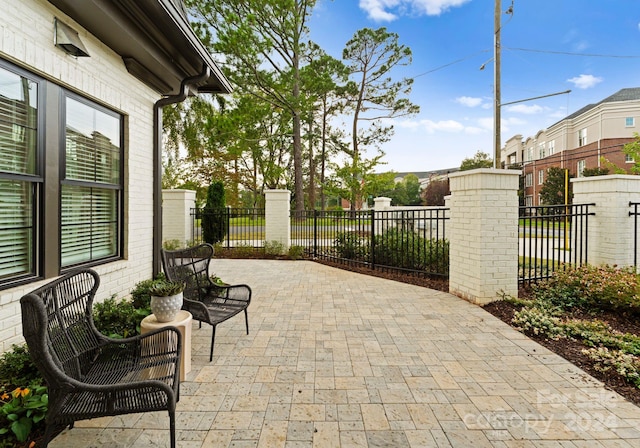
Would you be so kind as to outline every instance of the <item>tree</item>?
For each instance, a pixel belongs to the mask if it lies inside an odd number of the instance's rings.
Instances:
[[[226,60],[224,67],[225,73],[238,89],[259,97],[264,101],[289,113],[292,121],[292,143],[295,210],[300,213],[304,209],[303,168],[301,131],[302,103],[300,68],[303,46],[308,39],[307,21],[316,0],[186,0],[195,19],[194,28],[213,53],[224,53]]]
[[[425,205],[430,206],[445,206],[445,196],[451,195],[449,184],[449,178],[441,180],[431,180],[422,192],[422,198]]]
[[[351,136],[352,144],[348,154],[350,158],[351,174],[354,178],[350,183],[351,187],[350,194],[352,210],[362,195],[361,184],[355,177],[362,174],[363,170],[358,166],[361,162],[362,151],[368,147],[377,147],[388,140],[393,133],[393,126],[383,124],[385,119],[416,114],[419,110],[419,106],[413,104],[404,96],[410,93],[413,80],[406,78],[394,82],[390,76],[392,70],[396,67],[411,64],[411,48],[398,44],[398,34],[387,32],[386,28],[373,29],[365,28],[356,32],[343,51],[343,58],[349,70],[351,81],[347,92],[350,101],[349,106],[353,111]],[[365,128],[360,127],[361,122],[367,122],[371,124]],[[377,157],[371,160],[381,159]]]
[[[589,177],[600,176],[609,174],[609,168],[605,167],[596,167],[594,168],[585,168],[582,173],[583,177]]]
[[[225,197],[224,184],[220,181],[213,181],[208,189],[207,196],[207,201],[202,213],[202,233],[204,241],[211,244],[215,244],[222,241],[227,233],[227,221],[225,215]]]
[[[490,155],[486,153],[479,150],[472,158],[467,158],[463,159],[460,167],[460,171],[464,171],[469,170],[480,168],[489,168],[493,167],[493,160]]]
[[[547,171],[546,179],[540,191],[540,197],[541,205],[565,205],[565,172],[569,175],[567,170],[557,167],[550,167]],[[568,203],[571,203],[571,196],[572,198],[571,190],[569,190]]]
[[[626,144],[623,147],[623,152],[633,160],[634,162],[633,166],[630,169],[631,174],[638,175],[640,174],[640,134],[634,131],[634,141]]]

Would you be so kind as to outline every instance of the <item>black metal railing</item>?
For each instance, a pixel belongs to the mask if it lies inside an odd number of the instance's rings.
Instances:
[[[213,227],[217,229],[224,229],[220,232],[224,235],[219,244],[226,248],[258,248],[263,247],[265,239],[265,213],[264,209],[256,208],[235,208],[227,207],[222,210],[208,210],[195,208],[191,209],[191,213],[194,239],[194,243],[198,244],[205,241],[203,234],[203,222],[206,227],[206,221],[211,219]]]
[[[588,217],[595,214],[589,211],[589,207],[596,204],[570,204],[572,205],[524,207],[519,207],[519,283],[526,284],[550,277],[553,272],[568,264],[579,266],[588,263]]]
[[[639,202],[629,202],[629,206],[633,210],[629,211],[629,216],[633,216],[633,265],[637,272],[638,264],[638,217],[640,214],[639,208],[640,204]]]
[[[447,208],[428,208],[426,209],[402,209],[390,211],[308,211],[291,214],[291,229],[292,245],[301,246],[309,257],[323,259],[342,264],[364,266],[374,270],[400,271],[416,275],[447,277],[449,270],[449,244],[446,238],[446,222],[449,218]]]

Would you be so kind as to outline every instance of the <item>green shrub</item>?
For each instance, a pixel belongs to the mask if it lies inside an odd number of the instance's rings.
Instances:
[[[184,247],[180,241],[176,239],[173,239],[169,240],[165,240],[162,245],[165,250],[175,250]]]
[[[254,256],[256,251],[256,250],[252,245],[246,244],[239,244],[232,249],[233,255],[239,258],[249,258]]]
[[[560,319],[554,315],[548,308],[539,307],[535,306],[530,308],[524,308],[516,312],[512,321],[515,327],[525,333],[554,338],[561,336],[562,330],[560,323]]]
[[[588,311],[595,312],[603,310],[626,311],[640,316],[640,284],[638,276],[630,269],[622,269],[610,266],[595,266],[586,265],[579,267],[566,266],[563,270],[556,271],[549,279],[538,284],[534,289],[534,294],[537,299],[568,310],[578,308]]]
[[[146,310],[150,315],[150,302],[151,296],[150,291],[156,281],[163,281],[167,279],[164,273],[160,272],[155,279],[150,279],[141,281],[137,283],[131,293],[132,304],[135,309]]]
[[[352,260],[361,261],[369,261],[370,251],[370,247],[368,238],[362,237],[356,232],[341,232],[337,234],[334,241],[334,247],[339,257]]]
[[[225,193],[223,181],[215,181],[208,187],[206,204],[201,213],[202,237],[205,242],[213,244],[223,241],[228,229],[227,217],[225,205]]]
[[[284,244],[278,241],[275,240],[271,241],[264,241],[264,249],[265,255],[273,257],[283,255],[285,251]]]
[[[304,247],[296,245],[291,245],[288,251],[288,255],[292,260],[296,260],[300,259],[304,257]]]
[[[622,350],[626,353],[634,355],[640,355],[640,336],[629,333],[622,333],[614,331],[610,326],[599,320],[590,321],[578,320],[573,320],[562,324],[564,335],[580,340],[585,344],[589,346],[596,347],[600,346],[612,349]]]
[[[47,390],[37,368],[31,359],[26,345],[13,345],[11,349],[0,356],[0,447],[13,447],[26,441],[31,433],[37,432],[41,433],[44,429],[44,420],[48,407],[48,399]]]
[[[96,328],[102,333],[110,337],[119,338],[124,338],[140,334],[140,324],[142,319],[150,314],[150,310],[145,308],[141,309],[134,307],[133,302],[126,299],[118,300],[114,295],[103,302],[95,303],[93,307],[93,317]]]
[[[44,421],[48,408],[48,398],[47,389],[44,385],[34,387],[19,387],[10,392],[3,392],[0,396],[0,434],[3,440],[1,446],[11,447],[16,445],[16,441],[21,443],[26,442],[30,434],[35,431],[42,432],[44,427]]]
[[[401,268],[426,271],[432,273],[447,274],[449,265],[449,240],[425,239],[415,232],[410,230],[390,229],[375,238],[375,263]]]
[[[637,387],[640,388],[640,360],[635,356],[623,352],[619,350],[610,350],[605,347],[594,348],[586,349],[582,351],[584,353],[596,362],[595,368],[600,371],[605,372],[613,368],[615,371]]]
[[[30,357],[27,345],[13,345],[10,350],[4,353],[0,357],[0,387],[9,387],[9,388],[21,386],[37,384],[38,385],[42,384],[42,379],[37,368]],[[0,389],[0,393],[5,391]]]

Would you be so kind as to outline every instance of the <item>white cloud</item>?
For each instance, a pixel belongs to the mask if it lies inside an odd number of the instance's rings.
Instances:
[[[526,114],[535,114],[539,113],[543,111],[542,107],[538,105],[529,105],[519,104],[517,105],[513,105],[506,107],[507,111],[510,112]]]
[[[387,21],[388,22],[395,20],[398,16],[385,10],[396,6],[403,0],[360,0],[359,4],[360,8],[367,12],[368,17],[373,20],[379,22]]]
[[[457,7],[462,5],[466,3],[471,0],[410,0],[409,3],[411,3],[415,9],[428,15],[439,15],[452,7]]]
[[[464,125],[458,121],[452,120],[443,120],[435,122],[436,121],[428,120],[421,120],[420,123],[426,130],[427,132],[431,134],[439,131],[444,132],[460,132],[464,130]]]
[[[479,106],[482,102],[482,98],[462,96],[455,99],[456,102],[467,107],[475,107]]]
[[[593,87],[604,80],[600,77],[596,77],[592,75],[581,74],[579,76],[568,79],[566,81],[573,83],[576,88],[583,89],[587,89]]]
[[[410,10],[420,14],[424,14],[432,16],[437,16],[447,11],[451,8],[463,5],[472,0],[359,0],[359,7],[366,12],[369,18],[375,21],[385,21],[389,22],[395,20],[399,14],[401,15]],[[395,13],[390,11],[395,9]]]

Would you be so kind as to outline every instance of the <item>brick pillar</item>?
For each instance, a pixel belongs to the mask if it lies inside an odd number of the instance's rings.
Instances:
[[[286,190],[265,190],[265,241],[269,242],[276,241],[284,245],[285,249],[289,249],[291,242],[290,209],[290,191]]]
[[[450,243],[450,269],[449,292],[474,303],[485,304],[497,299],[500,291],[517,297],[518,289],[518,199],[517,193],[520,170],[477,169],[469,171],[459,172],[449,175],[451,191],[450,206],[450,226],[447,230]]]
[[[191,190],[169,189],[162,190],[162,220],[163,224],[162,235],[163,241],[172,240],[178,240],[181,245],[187,245],[194,239],[193,230],[193,224],[191,214],[191,209],[195,207],[196,192]]]
[[[630,211],[629,202],[640,202],[640,177],[631,175],[609,175],[572,179],[574,197],[573,204],[582,204],[595,203],[595,207],[589,209],[596,214],[588,217],[587,262],[593,265],[606,264],[622,266],[629,266],[633,265],[634,258],[633,254],[634,222],[633,216],[628,216]]]

